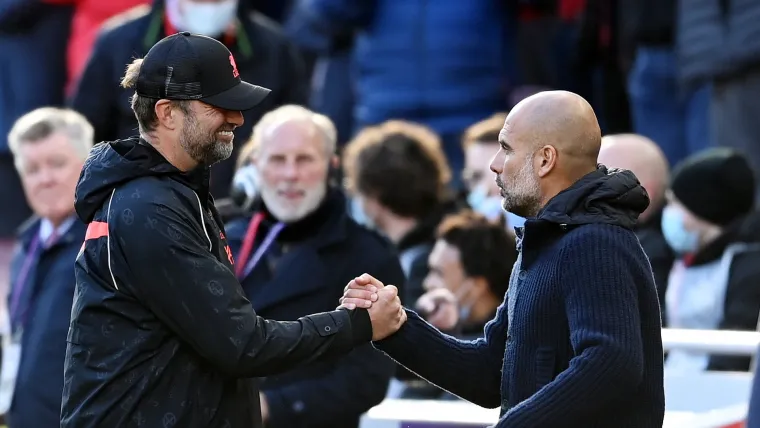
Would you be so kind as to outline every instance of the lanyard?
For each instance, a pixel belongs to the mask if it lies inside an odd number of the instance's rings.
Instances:
[[[250,274],[265,252],[273,243],[277,235],[284,227],[284,223],[277,223],[269,232],[260,246],[249,261],[248,258],[253,248],[259,227],[264,219],[265,214],[260,212],[253,217],[246,232],[239,257],[238,264],[236,268],[236,275],[240,281]]]
[[[35,234],[18,275],[17,279],[12,289],[12,296],[10,309],[11,327],[17,326],[20,323],[22,315],[26,315],[26,309],[24,309],[22,314],[19,307],[21,303],[21,297],[27,285],[27,280],[33,264],[37,258],[37,254],[40,244],[40,239],[38,234]]]

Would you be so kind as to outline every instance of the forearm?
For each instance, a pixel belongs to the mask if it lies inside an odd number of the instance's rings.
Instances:
[[[384,355],[367,344],[355,350],[343,359],[335,362],[323,376],[316,378],[310,378],[281,387],[272,389],[264,389],[269,411],[268,428],[285,428],[308,425],[320,426],[345,425],[356,422],[361,415],[384,399],[395,365]]]
[[[501,355],[488,346],[484,340],[464,341],[445,335],[423,320],[414,312],[407,310],[408,320],[397,333],[384,340],[374,343],[375,347],[386,353],[397,362],[428,381],[458,396],[483,407],[494,408],[500,406],[501,366]]]
[[[305,316],[294,322],[284,322],[259,319],[258,324],[236,365],[237,373],[248,377],[262,377],[281,373],[318,360],[335,357],[348,353],[357,345],[371,341],[372,329],[368,316],[356,312],[342,309],[330,312]]]

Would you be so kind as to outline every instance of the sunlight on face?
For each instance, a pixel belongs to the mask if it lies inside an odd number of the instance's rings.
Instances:
[[[33,210],[38,216],[49,219],[55,223],[59,222],[73,213],[75,189],[84,161],[72,147],[67,136],[61,133],[55,133],[43,139],[33,142],[25,142],[19,146],[18,156],[20,160],[20,176],[27,200]]]
[[[261,197],[269,210],[279,221],[290,222],[299,220],[317,209],[324,198],[327,190],[327,180],[331,156],[326,152],[325,137],[310,121],[289,121],[277,125],[263,136],[259,150],[254,157],[254,162],[260,175]]]

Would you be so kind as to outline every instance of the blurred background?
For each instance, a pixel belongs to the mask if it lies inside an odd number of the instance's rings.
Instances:
[[[236,130],[234,157],[214,167],[211,186],[238,258],[251,217],[260,210],[276,211],[260,197],[278,182],[269,180],[253,127],[270,111],[282,118],[308,117],[295,104],[319,114],[310,120],[327,136],[337,160],[322,172],[314,172],[307,162],[322,162],[319,154],[293,166],[293,183],[305,192],[326,183],[330,191],[317,197],[320,206],[338,204],[341,212],[318,209],[318,218],[281,237],[281,249],[265,274],[252,273],[252,300],[259,314],[283,320],[333,308],[344,286],[298,288],[297,274],[316,275],[310,259],[287,268],[284,253],[308,246],[318,259],[343,231],[317,226],[344,215],[379,243],[377,253],[360,256],[368,270],[389,253],[399,276],[405,306],[419,310],[437,328],[460,338],[477,338],[502,301],[516,256],[514,229],[525,220],[503,211],[489,164],[498,147],[497,136],[510,109],[522,99],[543,89],[576,91],[594,106],[604,135],[600,163],[633,170],[653,200],[636,230],[651,263],[660,296],[664,328],[690,330],[725,331],[757,332],[760,309],[760,225],[755,207],[760,159],[760,2],[751,0],[0,0],[0,287],[3,336],[15,336],[7,307],[22,304],[27,317],[16,375],[6,379],[9,344],[3,347],[5,412],[11,415],[11,427],[52,428],[60,382],[74,279],[68,267],[82,242],[75,227],[41,252],[30,249],[29,225],[43,223],[57,203],[72,211],[74,196],[59,199],[73,184],[83,159],[75,149],[138,134],[127,91],[118,85],[128,63],[143,56],[157,40],[181,30],[215,37],[231,49],[243,79],[273,90],[262,106],[245,113],[245,124]],[[390,363],[361,381],[363,366],[350,358],[264,381],[271,428],[315,427],[359,427],[360,416],[386,399],[459,400]],[[705,335],[705,347],[672,348],[665,357],[668,375],[691,382],[707,373],[728,372],[746,375],[735,404],[748,405],[753,352],[713,353]],[[34,152],[26,144],[56,137],[71,140],[72,168],[67,175],[66,153],[51,155],[56,147]],[[279,148],[284,159],[310,153],[308,137],[294,132]],[[677,401],[704,400],[709,391],[677,386]],[[31,115],[48,106],[77,114],[69,123],[60,115]],[[348,259],[326,257],[321,261],[331,270],[345,269]],[[728,344],[756,348],[756,336],[741,336]],[[326,274],[323,282],[343,280]],[[345,389],[359,381],[361,389]]]

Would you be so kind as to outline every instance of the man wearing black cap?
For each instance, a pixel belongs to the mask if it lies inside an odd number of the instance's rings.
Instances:
[[[149,426],[154,427],[261,427],[258,388],[251,378],[272,375],[315,360],[347,353],[355,346],[393,333],[406,319],[394,289],[377,291],[379,302],[366,315],[360,310],[338,310],[304,317],[292,322],[266,321],[255,314],[234,273],[234,260],[209,190],[209,166],[230,156],[234,129],[243,123],[242,112],[262,101],[270,91],[241,80],[233,57],[223,44],[208,37],[179,33],[159,41],[145,57],[130,64],[121,85],[136,90],[131,102],[139,127],[141,137],[101,144],[93,150],[84,167],[77,186],[75,207],[78,217],[89,226],[75,266],[76,284],[65,365],[61,428]]]
[[[717,330],[755,330],[760,312],[760,239],[760,219],[754,210],[755,196],[755,174],[745,156],[731,149],[717,148],[701,152],[688,158],[675,168],[662,217],[662,229],[664,237],[678,257],[669,276],[664,305],[668,326],[674,328]],[[666,362],[666,370],[688,375],[710,370],[746,371],[750,369],[750,358],[676,350],[669,352]]]

